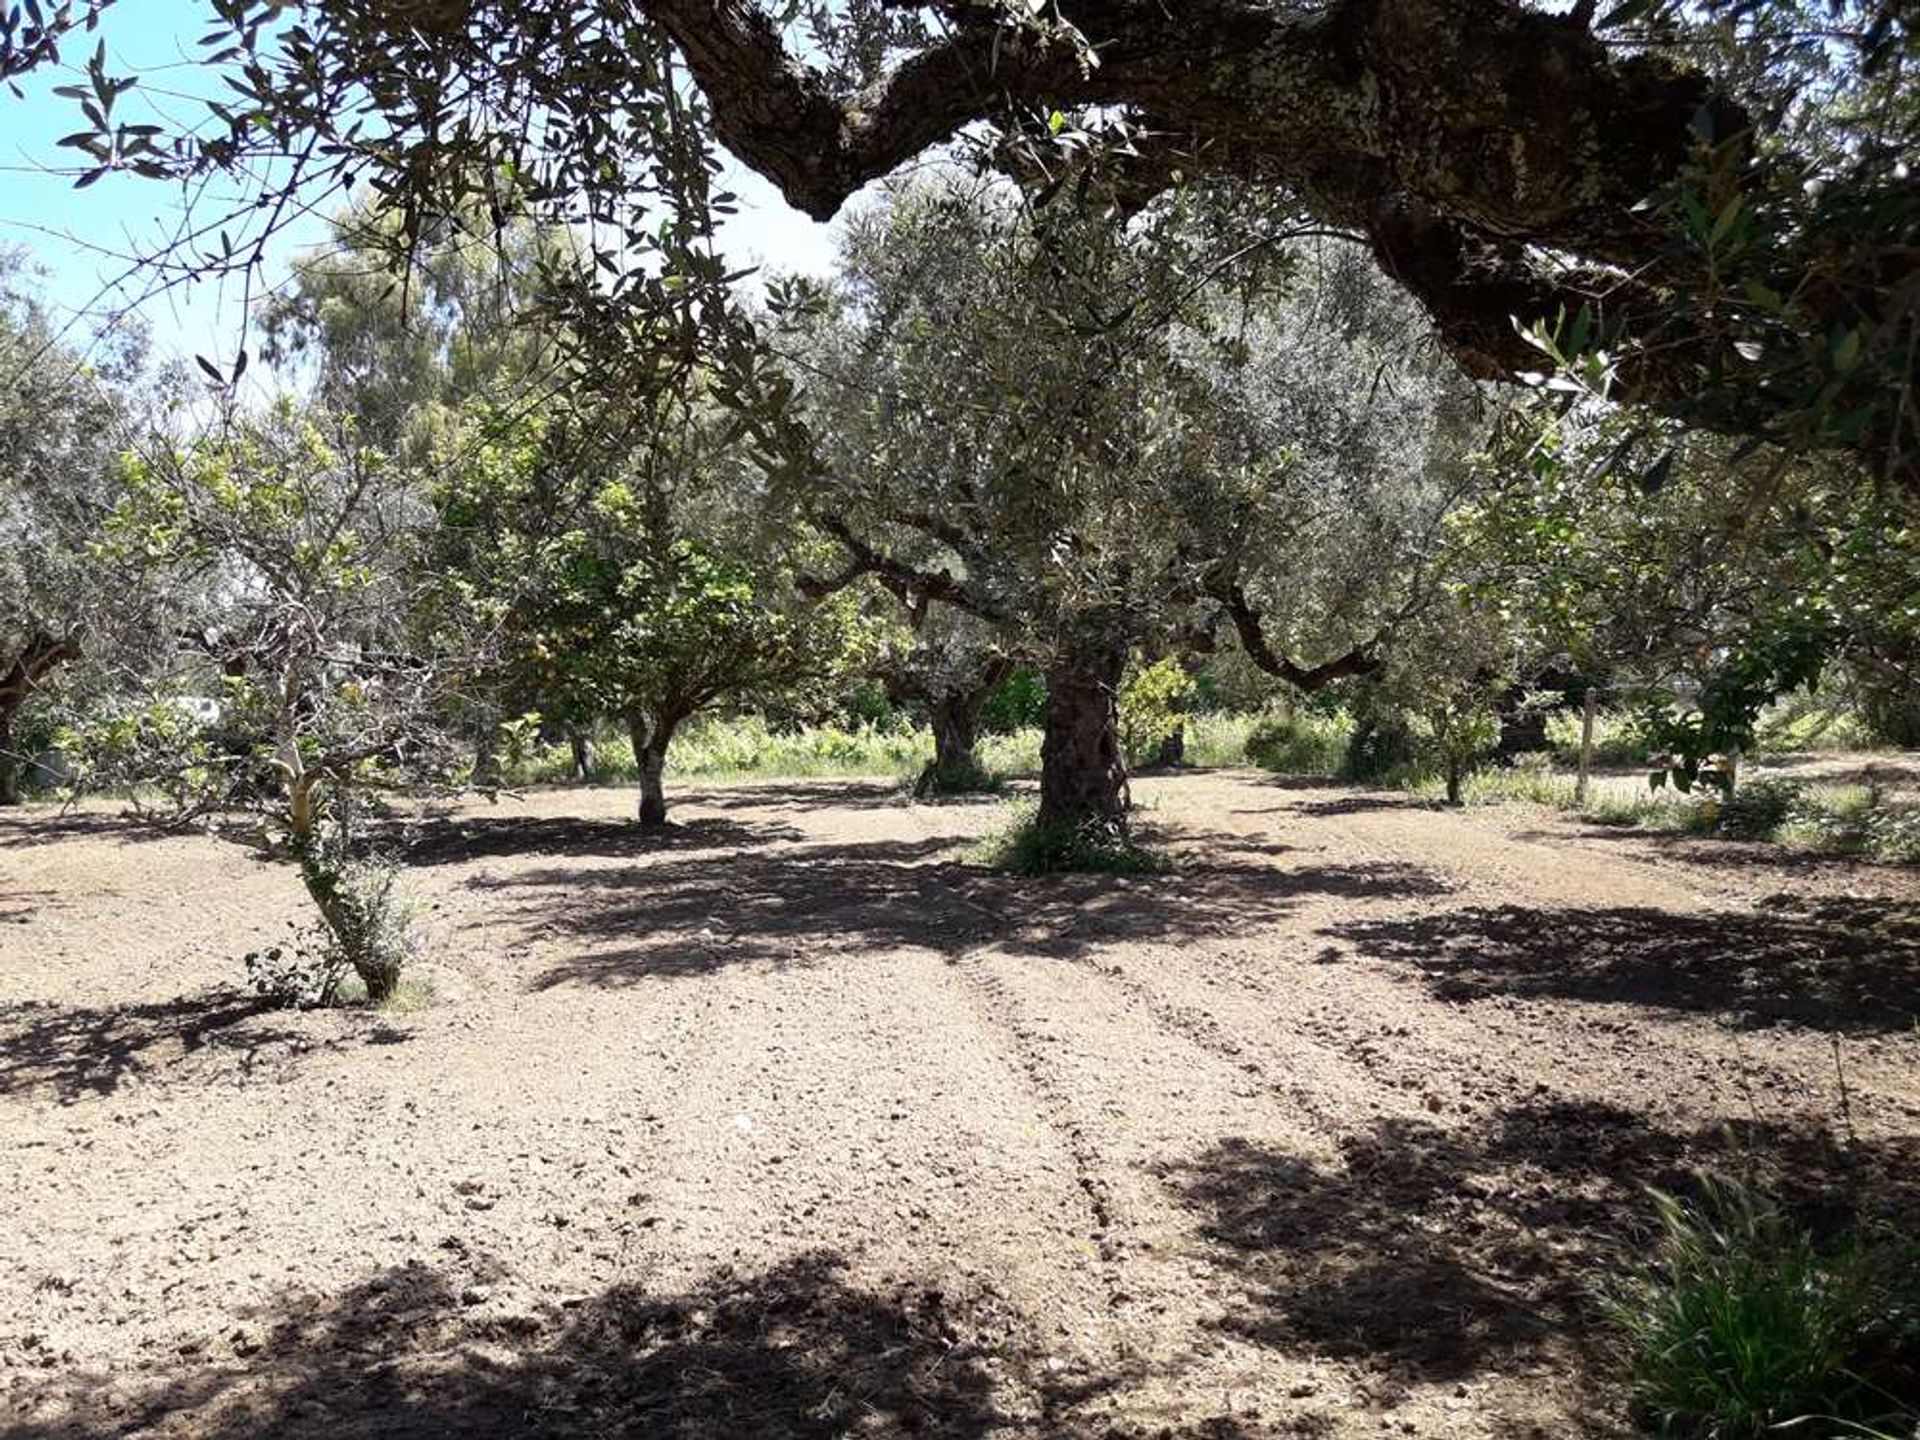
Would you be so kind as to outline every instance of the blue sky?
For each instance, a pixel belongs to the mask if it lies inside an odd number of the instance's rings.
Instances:
[[[139,119],[131,112],[144,106],[166,123],[190,122],[203,113],[198,100],[218,90],[217,82],[195,59],[208,10],[182,0],[123,0],[109,10],[100,35],[69,41],[64,72],[38,71],[22,83],[24,99],[0,91],[0,246],[24,246],[44,273],[42,287],[55,309],[72,318],[130,308],[146,318],[158,357],[231,356],[242,342],[244,306],[238,285],[203,279],[155,294],[153,273],[130,268],[130,258],[157,249],[183,218],[185,197],[179,186],[112,174],[84,190],[73,189],[77,151],[59,149],[58,139],[84,126],[73,101],[50,94],[55,85],[76,83],[96,38],[107,41],[111,73],[141,75],[143,84],[120,102],[116,118]],[[831,231],[786,206],[771,185],[736,163],[730,166],[725,184],[741,198],[742,210],[723,227],[722,242],[734,269],[758,265],[789,271],[823,274],[834,260]],[[322,222],[313,216],[287,228],[268,257],[269,281],[281,281],[291,256],[324,238]]]

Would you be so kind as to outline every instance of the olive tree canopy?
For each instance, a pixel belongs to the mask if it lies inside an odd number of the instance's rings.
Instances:
[[[1106,185],[1118,206],[1203,175],[1242,184],[1288,224],[1304,215],[1358,238],[1426,307],[1450,351],[1477,377],[1559,376],[1715,429],[1857,452],[1911,488],[1920,472],[1912,378],[1920,183],[1911,170],[1920,129],[1914,20],[1899,0],[1626,1],[1599,15],[1592,0],[1555,14],[1521,0],[1059,0],[1042,8],[1004,0],[848,5],[802,0],[779,10],[744,0],[206,0],[208,63],[226,72],[210,125],[169,128],[114,107],[137,78],[113,74],[103,50],[72,93],[86,120],[69,142],[89,179],[112,168],[166,177],[224,171],[270,192],[235,211],[239,229],[199,225],[194,264],[249,267],[288,194],[364,183],[419,217],[522,203],[590,226],[601,279],[579,298],[612,322],[636,309],[672,310],[688,328],[713,323],[727,275],[710,239],[721,147],[770,178],[799,209],[824,218],[864,184],[960,139],[984,145],[1040,187]],[[49,63],[77,31],[112,22],[113,0],[0,7],[0,79]]]

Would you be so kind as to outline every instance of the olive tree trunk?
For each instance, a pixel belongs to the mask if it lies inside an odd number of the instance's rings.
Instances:
[[[21,803],[20,777],[22,766],[13,749],[12,728],[15,708],[0,699],[0,806],[13,806]]]
[[[677,722],[670,720],[655,722],[642,715],[630,715],[627,721],[639,779],[638,819],[643,826],[654,827],[666,824],[668,811],[663,785],[666,756]]]
[[[1113,835],[1125,832],[1128,803],[1126,776],[1118,735],[1117,701],[1127,653],[1124,641],[1082,640],[1063,650],[1047,669],[1041,780],[1041,800],[1037,823],[1043,827],[1093,828]]]
[[[584,783],[590,780],[593,761],[592,738],[586,730],[577,726],[568,726],[566,732],[571,754],[572,773],[571,777],[575,782]]]
[[[1001,678],[997,670],[989,682],[965,689],[927,695],[925,701],[935,745],[934,756],[918,777],[915,786],[915,794],[980,788],[986,781],[977,753],[979,717]]]

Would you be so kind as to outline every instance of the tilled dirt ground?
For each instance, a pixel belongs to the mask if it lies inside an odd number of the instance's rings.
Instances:
[[[559,791],[439,814],[410,833],[408,886],[425,904],[431,1001],[404,1013],[264,1011],[239,987],[241,953],[280,937],[300,906],[290,874],[207,838],[150,839],[99,816],[11,815],[0,835],[0,1436],[365,1436],[1512,1437],[1611,1434],[1622,1422],[1592,1298],[1597,1280],[1645,1235],[1645,1185],[1680,1186],[1703,1163],[1771,1176],[1818,1222],[1853,1206],[1912,1216],[1920,1174],[1920,878],[1912,871],[1586,829],[1523,806],[1445,814],[1381,793],[1219,772],[1135,782],[1146,833],[1182,856],[1170,875],[1016,881],[969,862],[969,839],[1005,819],[999,805],[908,806],[881,784],[810,782],[683,791],[671,832],[641,835],[620,791]]]

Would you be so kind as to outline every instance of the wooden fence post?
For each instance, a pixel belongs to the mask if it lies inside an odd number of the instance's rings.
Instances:
[[[1598,687],[1589,683],[1584,694],[1582,724],[1575,795],[1576,804],[1584,806],[1589,797]]]

